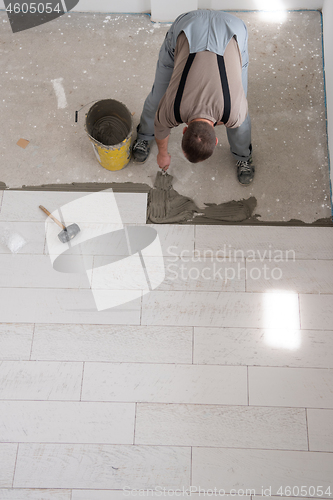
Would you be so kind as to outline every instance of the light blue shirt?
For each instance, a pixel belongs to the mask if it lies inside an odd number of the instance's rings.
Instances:
[[[243,66],[248,63],[248,54],[247,47],[248,35],[245,23],[237,17],[224,11],[204,10],[196,10],[180,15],[173,23],[167,35],[166,39],[169,50],[173,53],[175,48],[178,36],[183,30],[189,42],[190,53],[201,52],[207,50],[222,56],[231,38],[235,36],[242,56],[242,62]]]

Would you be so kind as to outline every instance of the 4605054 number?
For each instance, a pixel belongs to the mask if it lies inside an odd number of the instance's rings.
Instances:
[[[331,497],[332,494],[330,486],[326,488],[322,486],[299,486],[287,486],[283,487],[281,486],[277,491],[277,495],[281,496],[304,497],[325,497],[323,498]]]
[[[51,2],[44,3],[40,2],[39,3],[33,2],[35,3],[23,3],[22,5],[18,3],[13,3],[15,4],[10,3],[6,9],[7,12],[16,14],[21,13],[25,14],[26,13],[30,13],[32,14],[37,13],[41,14],[45,13],[50,14],[54,12],[61,14],[63,11],[62,7],[60,3],[53,7]]]

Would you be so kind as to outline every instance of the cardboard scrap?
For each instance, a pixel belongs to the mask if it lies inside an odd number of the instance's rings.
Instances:
[[[20,138],[18,142],[17,141],[17,145],[24,149],[27,147],[30,142],[30,141]]]

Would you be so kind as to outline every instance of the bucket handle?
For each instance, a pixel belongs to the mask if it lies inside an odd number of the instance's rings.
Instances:
[[[83,106],[77,111],[75,111],[75,123],[79,122],[78,121],[78,115],[79,113],[82,109],[90,104],[91,104],[98,101],[99,100],[94,100],[90,102]]]

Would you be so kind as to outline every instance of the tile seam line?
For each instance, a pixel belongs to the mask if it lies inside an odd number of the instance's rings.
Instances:
[[[82,364],[82,369],[81,384],[80,389],[79,402],[83,401],[82,400],[82,396],[84,380],[85,363],[85,361],[83,361]]]
[[[218,331],[243,329],[248,330],[252,333],[264,330],[275,330],[274,328],[254,327],[244,327],[232,326],[228,327],[220,326],[196,326],[190,325],[188,326],[175,326],[176,329],[188,329],[188,333],[192,333],[192,328],[194,328],[194,333],[198,333],[198,329],[209,329]],[[170,328],[170,325],[142,325],[117,323],[104,325],[97,323],[75,323],[76,326],[81,326],[85,327],[96,326],[107,329],[108,328],[118,327],[121,328],[141,326],[142,329],[148,328],[152,329],[158,326],[166,329]],[[65,322],[61,323],[55,323],[11,322],[0,321],[0,326],[7,325],[16,325],[14,324],[31,326],[40,330],[46,327],[55,327],[60,328],[65,326],[72,327],[74,323],[69,323]],[[300,328],[300,331],[305,332],[333,332],[333,328],[327,330],[320,328],[314,329]],[[47,361],[66,361],[64,360],[44,360]],[[272,366],[270,365],[262,365],[265,366]],[[72,361],[78,361],[77,359]]]
[[[15,461],[13,473],[12,488],[13,489],[14,487],[15,477],[17,465],[18,454],[19,452],[19,447],[20,443],[17,443],[17,447]]]
[[[309,409],[305,408],[305,417],[306,427],[307,441],[308,451],[310,451],[310,447],[309,430],[308,414],[308,410]]]
[[[28,361],[31,361],[32,354],[34,342],[35,330],[36,326],[35,322],[33,325],[32,334],[30,350],[29,357]],[[1,322],[0,324],[1,326]]]
[[[173,402],[167,401],[163,402],[139,401],[121,401],[89,400],[16,400],[7,400],[0,400],[0,405],[2,402],[7,403],[52,403],[63,404],[82,403],[91,405],[96,403],[101,404],[125,405],[130,406],[134,405],[143,406],[185,406],[208,407],[232,409],[252,408],[267,409],[273,408],[279,410],[294,410],[300,412],[305,408],[310,411],[315,410],[333,412],[333,407],[313,407],[308,405],[298,406],[299,407],[268,405],[268,406],[252,404],[248,405],[247,402],[243,404],[213,403]],[[5,442],[14,444],[17,442]]]
[[[187,362],[169,361],[154,362],[146,361],[133,361],[99,360],[86,360],[82,361],[74,360],[57,360],[53,359],[49,360],[39,359],[8,359],[0,358],[0,361],[13,363],[30,361],[44,363],[62,362],[65,363],[75,363],[77,362],[105,364],[121,364],[142,365],[142,364],[151,366],[158,365],[167,365],[174,366],[175,364],[181,366],[212,366],[233,368],[234,367],[243,367],[247,366],[249,368],[276,368],[280,369],[284,368],[314,370],[332,370],[333,366],[300,366],[278,365],[256,365],[234,364],[205,363],[194,362],[192,363]]]
[[[103,443],[67,442],[39,442],[20,442],[15,444],[26,446],[35,445],[43,445],[62,446],[66,445],[83,446],[91,446],[122,447],[132,448],[136,447],[155,448],[177,448],[190,450],[195,448],[226,450],[248,450],[249,452],[254,451],[290,453],[296,453],[317,454],[319,453],[327,455],[333,455],[333,451],[328,451],[316,450],[310,451],[307,449],[295,449],[271,448],[244,447],[244,448],[236,446],[222,446],[200,445],[191,445],[157,444],[151,444],[107,443],[103,442]],[[11,443],[0,443],[1,444],[13,444]],[[13,486],[11,489],[18,489]],[[42,489],[50,489],[48,488],[39,488]],[[63,489],[69,489],[68,487]]]
[[[185,406],[183,405],[199,407],[204,406],[214,407],[214,409],[224,408],[227,409],[237,409],[250,408],[265,409],[270,408],[285,410],[295,410],[299,413],[306,409],[313,410],[329,411],[333,412],[333,408],[324,408],[304,406],[300,407],[282,406],[271,405],[267,406],[257,405],[217,403],[185,403],[163,402],[154,402],[132,401],[125,402],[123,401],[77,401],[55,400],[0,400],[0,402],[23,403],[58,403],[66,405],[81,403],[83,403],[91,405],[96,403],[120,405],[125,405],[130,406],[137,405],[140,411],[140,406]]]
[[[131,327],[136,327],[149,328],[153,327],[180,328],[187,328],[193,326],[196,328],[233,329],[240,329],[245,330],[247,329],[264,331],[264,327],[250,327],[242,325],[238,326],[227,326],[201,325],[186,325],[159,323],[142,324],[134,323],[90,323],[73,323],[65,323],[69,325],[93,326],[104,327],[108,326],[111,327],[115,326],[124,327],[124,326]],[[324,333],[332,332],[332,328],[320,328],[301,328],[299,332],[326,332]],[[49,362],[53,361],[64,362],[81,362],[77,360],[56,360],[52,359],[48,360],[30,360],[33,361],[44,361]],[[10,322],[16,324],[26,324],[26,321],[15,320]],[[60,322],[58,323],[49,323],[49,325],[56,326],[64,324]],[[245,365],[224,365],[227,366],[247,366]],[[10,360],[13,361],[30,361],[22,359],[23,360]],[[45,324],[45,322],[41,323],[36,323],[37,327],[40,324]],[[0,324],[6,324],[9,322],[4,322]],[[250,365],[253,366],[263,366],[261,365]],[[315,294],[319,296],[324,294]],[[200,363],[206,365],[209,363]],[[267,365],[268,368],[271,365]],[[277,365],[279,368],[281,365]]]

